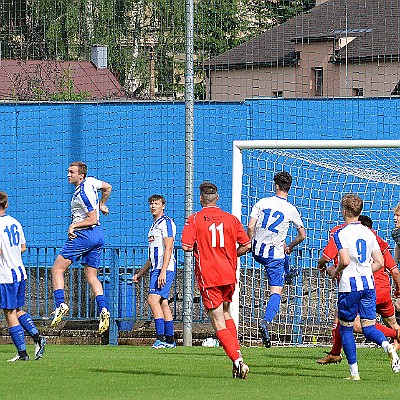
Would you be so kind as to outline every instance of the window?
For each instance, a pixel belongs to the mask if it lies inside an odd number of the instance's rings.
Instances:
[[[314,74],[314,95],[317,96],[322,96],[323,94],[323,68],[321,67],[315,67],[317,68],[313,68]]]
[[[363,97],[364,95],[364,89],[362,88],[353,88],[353,96],[356,97]]]
[[[277,98],[282,98],[283,96],[283,91],[279,90],[275,91],[272,92],[272,97]]]

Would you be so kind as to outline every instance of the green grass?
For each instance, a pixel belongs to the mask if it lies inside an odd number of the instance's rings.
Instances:
[[[348,375],[348,367],[345,360],[339,365],[320,366],[314,361],[324,354],[322,348],[243,348],[244,357],[251,369],[247,381],[231,378],[231,363],[221,348],[183,347],[155,350],[148,347],[118,346],[82,346],[48,345],[43,360],[9,363],[4,361],[16,354],[12,345],[0,345],[0,371],[1,377],[0,400],[17,399],[85,400],[140,399],[176,400],[185,399],[224,400],[237,399],[246,400],[261,399],[282,400],[303,399],[307,400],[336,399],[364,399],[398,398],[400,391],[400,374],[392,374],[388,357],[378,348],[358,349],[361,382],[350,382],[342,379]],[[33,355],[33,347],[29,346],[28,351]]]

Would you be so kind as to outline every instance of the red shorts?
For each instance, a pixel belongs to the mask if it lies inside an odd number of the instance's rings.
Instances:
[[[232,284],[207,288],[203,290],[199,290],[202,297],[204,307],[208,310],[217,308],[224,302],[231,302],[233,294],[235,290],[235,283]]]
[[[384,293],[377,293],[377,297],[376,312],[382,316],[383,317],[389,317],[395,314],[395,311],[392,299],[390,293],[386,292]]]

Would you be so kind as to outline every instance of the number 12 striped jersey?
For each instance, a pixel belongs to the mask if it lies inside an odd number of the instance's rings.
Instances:
[[[258,256],[266,258],[279,259],[285,258],[284,249],[284,243],[291,221],[297,229],[305,226],[296,207],[283,198],[278,196],[272,196],[274,197],[262,198],[253,206],[250,217],[257,219],[253,238],[252,251]]]
[[[250,240],[239,220],[231,214],[222,210],[216,206],[208,206],[190,216],[186,222],[182,234],[182,244],[188,247],[193,247],[194,255],[196,260],[195,273],[199,288],[203,290],[210,287],[221,286],[236,283],[237,253],[237,242],[241,245],[246,245],[250,244]]]

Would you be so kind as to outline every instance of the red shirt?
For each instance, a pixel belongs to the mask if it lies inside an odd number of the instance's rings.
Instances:
[[[375,283],[375,287],[377,294],[381,292],[390,292],[391,286],[389,277],[390,271],[397,267],[397,266],[390,252],[388,243],[378,236],[375,231],[371,229],[371,230],[375,235],[384,259],[384,267],[373,273]],[[346,225],[345,223],[340,225],[333,228],[330,233],[330,238],[327,245],[323,251],[322,257],[329,261],[333,260],[334,264],[337,265],[338,261],[338,251],[335,243],[333,239],[333,233],[340,228]]]
[[[193,249],[196,261],[195,270],[196,279],[201,290],[211,287],[220,286],[236,283],[237,253],[237,242],[241,245],[246,245],[250,244],[250,240],[239,220],[231,214],[222,210],[216,206],[209,206],[204,208],[200,211],[191,215],[186,222],[182,234],[182,244]]]

